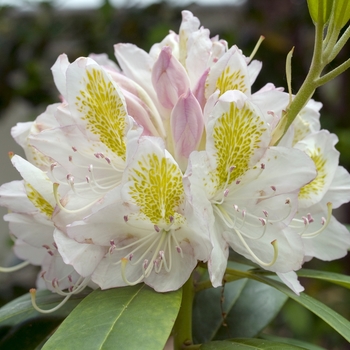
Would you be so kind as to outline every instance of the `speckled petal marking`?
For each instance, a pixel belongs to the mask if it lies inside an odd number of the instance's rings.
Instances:
[[[246,105],[241,109],[237,108],[234,103],[230,103],[230,107],[228,112],[223,113],[221,117],[216,122],[213,133],[214,146],[217,151],[216,155],[217,167],[215,175],[217,179],[217,189],[221,189],[225,185],[228,178],[229,169],[234,166],[234,169],[231,171],[229,180],[227,184],[228,185],[241,176],[251,167],[250,161],[256,150],[260,148],[260,143],[263,135],[266,130],[265,124],[260,117],[255,115],[253,111]]]
[[[76,98],[76,104],[78,111],[84,115],[83,120],[87,122],[87,129],[92,133],[99,136],[101,142],[120,157],[125,160],[125,155],[126,147],[124,138],[126,130],[126,120],[127,114],[122,100],[112,82],[107,77],[105,73],[101,70],[94,68],[87,67],[86,71],[86,75],[83,80],[84,89],[80,90],[80,94]]]
[[[224,69],[216,82],[216,89],[220,89],[220,96],[224,93],[229,90],[238,90],[244,93],[246,93],[248,89],[247,88],[245,81],[245,75],[239,70],[233,71],[232,72],[230,67],[229,66]]]
[[[182,182],[182,174],[180,170],[175,164],[165,157],[160,158],[155,153],[145,155],[138,163],[138,168],[135,168],[130,172],[129,181],[133,181],[133,185],[130,186],[129,193],[131,197],[140,208],[141,212],[154,224],[164,222],[170,224],[170,218],[177,216],[175,211],[177,210],[183,199],[184,194],[184,190]]]
[[[312,195],[316,195],[323,190],[324,185],[325,186],[327,174],[325,165],[327,161],[323,156],[320,148],[316,148],[309,155],[314,162],[317,170],[317,175],[315,179],[303,187],[301,189],[299,195],[299,199],[311,199]]]
[[[50,218],[53,214],[54,208],[50,203],[45,200],[41,194],[32,187],[29,183],[25,182],[25,187],[27,192],[27,196],[28,198],[40,212],[44,214],[48,217]]]

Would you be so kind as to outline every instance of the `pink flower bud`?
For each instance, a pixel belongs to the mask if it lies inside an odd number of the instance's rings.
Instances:
[[[173,109],[170,120],[173,140],[175,157],[181,166],[186,167],[188,157],[192,151],[196,150],[201,140],[204,127],[204,123],[202,111],[199,103],[190,90],[188,89],[186,93],[179,98]]]
[[[166,109],[172,109],[181,95],[187,91],[190,85],[189,79],[184,68],[176,58],[172,54],[171,48],[166,46],[161,51],[158,58],[153,67],[152,74],[152,82],[160,102]]]

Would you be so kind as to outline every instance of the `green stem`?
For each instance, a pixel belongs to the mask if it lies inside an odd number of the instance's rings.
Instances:
[[[180,350],[185,348],[193,344],[192,337],[192,312],[194,292],[193,278],[192,275],[184,285],[183,288],[182,300],[180,310],[174,326],[174,330],[173,334],[174,338],[174,350]]]
[[[323,85],[329,81],[333,79],[342,73],[349,68],[350,68],[350,58],[344,62],[336,68],[316,80],[317,86],[319,86]]]
[[[329,58],[331,60],[333,60],[338,54],[344,46],[349,39],[350,37],[350,25],[343,34],[335,45]]]
[[[306,104],[312,96],[315,91],[317,86],[315,82],[319,78],[324,66],[324,64],[321,59],[322,55],[323,41],[323,31],[324,27],[317,24],[316,23],[315,42],[312,60],[308,74],[300,89],[293,100],[287,108],[283,117],[281,118],[285,121],[282,123],[280,128],[277,127],[276,133],[273,138],[273,144],[277,145],[292,123],[298,114],[301,110]]]

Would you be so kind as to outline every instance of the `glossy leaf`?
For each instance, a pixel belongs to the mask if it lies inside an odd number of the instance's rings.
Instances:
[[[326,350],[326,349],[306,342],[290,338],[285,338],[272,335],[268,334],[261,334],[260,333],[259,338],[276,342],[285,343],[290,345],[299,346],[304,349],[309,350]]]
[[[340,315],[324,304],[304,293],[301,293],[300,296],[297,295],[282,283],[278,281],[272,279],[261,275],[251,275],[256,280],[265,283],[277,289],[285,294],[308,309],[322,319],[347,340],[350,342],[350,322]]]
[[[5,305],[0,310],[0,327],[5,326],[11,326],[23,322],[28,319],[38,317],[42,317],[43,315],[34,309],[31,302],[31,298],[29,292]],[[50,315],[51,316],[62,319],[66,317],[91,291],[91,289],[86,289],[78,295],[73,295],[60,309]],[[36,292],[36,299],[38,306],[44,309],[49,309],[54,307],[60,303],[63,299],[63,297],[48,290],[44,290]]]
[[[217,333],[216,339],[223,339],[239,337],[252,337],[256,336],[274,319],[281,309],[288,298],[286,295],[267,285],[251,280],[249,280],[244,287],[239,297],[227,315],[226,320],[227,326],[222,326]]]
[[[204,343],[214,339],[223,321],[223,312],[228,313],[231,309],[240,295],[245,285],[249,281],[246,279],[240,279],[226,284],[224,290],[222,287],[205,289],[195,294],[193,306],[193,323],[192,321],[193,338],[196,343]]]
[[[45,350],[95,349],[128,349],[159,350],[163,349],[171,331],[180,307],[182,291],[163,293],[158,293],[143,283],[135,286],[111,289],[102,291],[98,290],[93,292],[69,315],[56,332],[42,348]]]
[[[303,277],[317,279],[330,282],[350,289],[350,276],[343,275],[338,273],[322,271],[307,269],[302,269],[297,272],[297,273],[299,277]]]
[[[200,350],[299,350],[304,348],[292,345],[260,339],[242,339],[238,338],[224,341],[214,341],[200,346]]]

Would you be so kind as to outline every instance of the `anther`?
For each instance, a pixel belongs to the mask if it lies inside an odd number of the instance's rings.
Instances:
[[[265,169],[265,164],[263,163],[261,163],[261,169],[265,170],[263,169]]]
[[[236,180],[236,184],[238,185],[241,181],[240,180]]]
[[[311,214],[309,212],[307,215],[308,222],[310,223],[314,222],[314,220]]]
[[[262,211],[265,217],[268,217],[268,212],[265,210]]]
[[[70,163],[71,161],[72,163],[72,156],[70,156],[68,158]]]
[[[276,187],[274,186],[270,186],[270,188],[274,191],[276,191]]]
[[[176,245],[176,249],[179,254],[183,253],[182,252],[182,251],[181,247],[177,246]]]
[[[258,218],[259,220],[262,224],[264,227],[266,224],[266,219],[262,218]]]
[[[128,216],[127,215],[123,215],[125,216],[123,217],[125,222],[128,222]]]
[[[128,258],[130,262],[132,260],[133,256],[132,252],[131,254],[129,254]]]
[[[229,193],[229,189],[225,189],[224,192],[224,197],[227,197]]]
[[[154,225],[154,228],[156,232],[160,232],[160,228],[156,225]]]
[[[74,152],[77,152],[77,148],[73,146],[72,149]]]
[[[43,246],[42,244],[42,247],[48,250],[51,248],[49,246],[44,244]]]

